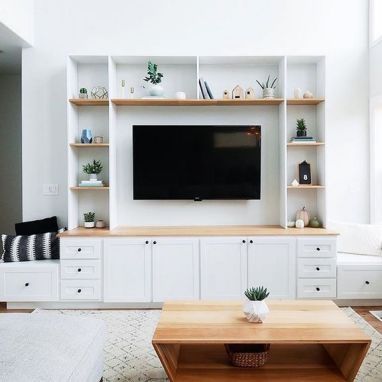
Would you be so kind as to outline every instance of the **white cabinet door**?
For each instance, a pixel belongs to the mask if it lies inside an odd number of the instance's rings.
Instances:
[[[152,239],[153,271],[153,300],[156,302],[178,299],[199,299],[199,259],[198,240],[190,238],[165,238],[159,237]]]
[[[144,302],[151,301],[151,240],[143,238],[115,238],[111,239],[104,239],[104,302]]]
[[[296,239],[292,238],[272,237],[255,237],[249,238],[248,249],[248,287],[264,285],[270,292],[270,298],[275,299],[292,298],[296,298]]]
[[[220,237],[216,238],[209,238],[201,239],[201,299],[233,299],[242,298],[247,285],[247,239],[244,237]]]

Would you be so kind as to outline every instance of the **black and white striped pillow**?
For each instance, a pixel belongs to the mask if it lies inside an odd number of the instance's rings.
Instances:
[[[4,262],[12,262],[27,261],[51,259],[59,259],[59,240],[55,232],[40,234],[26,236],[21,235],[17,236],[9,235],[2,235],[3,251],[2,258]]]

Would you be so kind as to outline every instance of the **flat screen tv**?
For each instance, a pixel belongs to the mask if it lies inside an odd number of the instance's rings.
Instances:
[[[197,201],[208,199],[260,199],[261,179],[261,127],[257,125],[146,125],[133,125],[133,183],[135,200],[170,200],[189,199]]]

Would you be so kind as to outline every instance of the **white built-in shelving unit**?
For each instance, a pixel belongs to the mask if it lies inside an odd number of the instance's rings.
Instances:
[[[278,157],[278,172],[270,175],[278,178],[278,188],[280,211],[278,220],[272,223],[286,227],[288,220],[295,220],[296,211],[305,205],[313,216],[318,216],[326,225],[325,138],[325,58],[321,56],[298,57],[282,56],[111,56],[100,56],[69,56],[67,67],[68,115],[68,221],[69,230],[82,225],[83,212],[95,211],[98,219],[104,219],[112,229],[121,223],[119,216],[120,208],[119,204],[121,189],[126,186],[119,184],[118,173],[125,163],[121,163],[118,148],[121,144],[118,132],[123,127],[119,119],[120,110],[145,113],[146,109],[160,114],[173,112],[175,107],[189,107],[200,108],[200,123],[203,123],[203,112],[209,107],[218,114],[225,108],[253,108],[257,110],[267,110],[277,122],[270,127],[277,130],[278,142],[274,143],[275,153]],[[166,99],[141,99],[147,95],[143,80],[149,59],[158,64],[161,72],[166,74],[163,81]],[[101,189],[78,187],[79,180],[87,178],[82,172],[82,164],[94,159],[100,159],[105,166],[101,176],[107,186]],[[255,79],[266,79],[269,74],[280,78],[276,98],[270,100],[262,99]],[[295,126],[297,118],[305,118],[309,134],[317,138],[317,144],[291,144],[290,139],[295,133]],[[237,84],[255,89],[257,98],[253,100],[222,100],[224,89],[231,91]],[[311,164],[312,185],[291,187],[292,180],[298,177],[298,164],[304,160]],[[78,99],[79,88],[84,87],[90,91],[95,86],[105,86],[109,92],[109,100]],[[104,144],[84,145],[80,143],[81,130],[89,127],[95,135],[104,136]],[[203,100],[200,94],[198,84],[199,76],[208,81],[216,100]],[[293,91],[296,87],[313,92],[315,99],[294,99]],[[130,86],[135,88],[134,99],[122,98],[120,83],[124,79],[126,83],[125,94],[127,98]],[[188,95],[186,100],[175,100],[176,91],[183,91]]]

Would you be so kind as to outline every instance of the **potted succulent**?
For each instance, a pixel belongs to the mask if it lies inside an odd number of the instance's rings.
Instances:
[[[275,90],[277,85],[277,81],[278,79],[276,76],[272,82],[270,80],[270,75],[269,75],[266,82],[264,83],[265,82],[260,83],[257,79],[256,81],[262,89],[263,93],[263,98],[267,99],[272,98],[274,98],[275,94]]]
[[[154,96],[159,97],[163,96],[164,90],[163,88],[160,84],[164,75],[162,73],[158,72],[158,66],[150,61],[148,63],[147,75],[144,79],[144,81],[151,83],[151,87],[149,88],[149,92],[150,96]]]
[[[307,128],[305,122],[305,121],[302,117],[301,119],[297,119],[296,127],[297,129],[297,133],[296,131],[297,137],[303,137],[307,136]]]
[[[83,170],[86,174],[90,175],[90,180],[97,180],[97,175],[102,171],[103,167],[101,161],[95,160],[94,159],[92,163],[88,163],[85,165],[83,165]]]
[[[81,88],[79,94],[79,98],[83,99],[87,99],[88,97],[87,89],[85,88]]]
[[[269,313],[269,309],[267,305],[264,300],[268,297],[270,293],[269,293],[267,289],[262,286],[256,287],[248,288],[244,293],[247,298],[247,300],[244,305],[243,310],[246,317],[249,322],[258,323],[262,323],[268,314]]]
[[[84,227],[87,228],[94,228],[95,226],[95,213],[93,212],[86,212],[88,213],[84,213]]]

